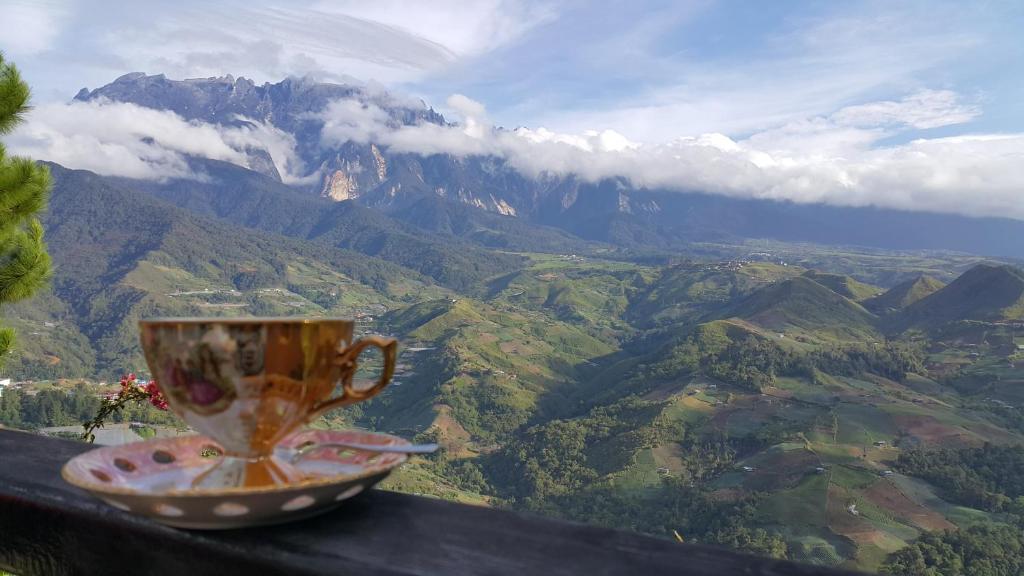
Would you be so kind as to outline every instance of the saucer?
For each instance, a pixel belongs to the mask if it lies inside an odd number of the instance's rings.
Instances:
[[[311,443],[351,443],[377,445],[407,445],[409,441],[385,434],[357,431],[303,430],[284,439],[275,451],[273,459],[289,465],[300,472],[300,478],[277,485],[250,487],[196,488],[193,483],[222,460],[221,446],[202,435],[155,439],[117,446],[102,447],[77,456],[63,467],[62,476],[68,482],[91,493],[116,508],[142,515],[169,526],[197,529],[221,529],[283,523],[325,512],[376,484],[407,459],[407,455],[399,453],[377,453],[347,449],[326,448],[310,452],[297,462],[291,463],[292,456]]]

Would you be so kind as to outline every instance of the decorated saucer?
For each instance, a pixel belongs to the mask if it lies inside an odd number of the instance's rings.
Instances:
[[[223,459],[221,446],[202,435],[155,439],[123,445],[98,448],[71,459],[61,471],[66,481],[91,493],[116,508],[142,515],[171,526],[196,529],[222,529],[282,523],[307,517],[327,511],[376,484],[408,459],[405,453],[381,453],[366,449],[326,447],[310,450],[321,444],[396,447],[410,445],[406,440],[385,434],[357,431],[303,430],[284,439],[275,451],[273,459],[290,472],[280,483],[254,487],[204,485],[200,480]]]

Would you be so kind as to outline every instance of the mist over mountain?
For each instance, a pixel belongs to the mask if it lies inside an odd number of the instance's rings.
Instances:
[[[234,188],[245,175],[206,170],[189,159],[203,157],[234,163],[281,182],[303,194],[338,201],[349,200],[409,219],[410,207],[428,198],[438,198],[566,231],[581,238],[629,248],[675,250],[695,242],[734,242],[752,238],[898,249],[945,249],[997,256],[1024,257],[1024,222],[1001,218],[978,218],[928,212],[927,204],[914,211],[755,199],[637,185],[629,178],[532,171],[489,148],[467,149],[452,136],[487,129],[476,124],[474,103],[465,99],[449,102],[466,115],[455,125],[422,102],[404,100],[377,89],[291,78],[278,83],[258,85],[244,78],[224,77],[180,81],[133,72],[95,90],[82,90],[75,98],[76,105],[93,107],[98,114],[111,115],[116,104],[132,108],[118,111],[117,118],[139,113],[162,114],[151,120],[169,123],[164,133],[141,137],[126,128],[132,149],[142,159],[137,171],[113,169],[113,173],[142,181],[199,181],[212,188]],[[595,135],[596,141],[575,144],[597,150],[625,147],[610,136]],[[81,166],[104,174],[104,165]],[[630,153],[644,156],[643,148]]]

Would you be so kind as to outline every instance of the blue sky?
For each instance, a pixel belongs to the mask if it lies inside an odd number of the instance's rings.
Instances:
[[[796,118],[829,113],[845,105],[900,97],[921,88],[952,90],[985,107],[972,126],[980,130],[1020,130],[1024,121],[1024,3],[1015,0],[986,2],[640,1],[606,2],[337,2],[289,3],[133,2],[4,0],[5,25],[0,33],[0,47],[21,65],[41,101],[69,99],[82,86],[93,88],[135,70],[177,77],[241,74],[259,81],[276,81],[288,74],[312,74],[328,80],[375,80],[443,107],[446,96],[458,92],[484,103],[498,125],[543,125],[560,130],[611,128],[640,141],[715,131],[740,136]]]
[[[131,70],[182,78],[230,74],[274,82],[288,75],[310,75],[321,80],[373,82],[401,95],[420,98],[462,123],[530,129],[522,134],[532,141],[567,143],[593,151],[610,142],[624,142],[678,161],[680,153],[663,147],[686,145],[685,161],[698,165],[689,153],[711,147],[774,174],[753,173],[740,184],[723,175],[690,178],[686,184],[724,193],[856,204],[893,204],[882,185],[908,188],[896,206],[974,213],[1005,213],[1007,206],[1022,205],[1024,142],[1024,3],[1017,0],[965,2],[827,1],[627,1],[615,2],[504,0],[241,2],[159,1],[3,0],[0,46],[35,87],[37,104],[67,102],[80,87],[96,88]],[[659,166],[620,168],[654,186],[678,177],[678,167],[651,181]],[[617,156],[598,169],[577,159],[563,165],[602,176],[621,161]],[[526,153],[492,141],[485,150],[513,155]],[[552,169],[530,158],[522,161],[534,172]],[[460,143],[454,149],[480,151],[479,142]],[[777,172],[796,166],[809,171],[783,177]],[[608,136],[600,146],[585,143],[602,132]],[[954,170],[955,174],[929,175],[931,167]],[[832,192],[806,191],[827,181]],[[917,162],[924,153],[934,164]]]

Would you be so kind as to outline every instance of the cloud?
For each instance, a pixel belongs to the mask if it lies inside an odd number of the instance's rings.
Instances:
[[[981,110],[949,91],[921,90],[900,99],[844,107],[829,115],[798,120],[736,140],[719,133],[677,138],[658,144],[635,143],[613,130],[590,130],[579,133],[560,133],[543,128],[503,130],[489,124],[483,106],[461,95],[450,98],[447,105],[461,116],[458,124],[399,126],[387,120],[387,113],[371,104],[343,101],[332,104],[322,115],[327,127],[348,126],[323,131],[324,145],[334,146],[348,140],[386,145],[391,151],[422,154],[491,155],[502,158],[512,167],[530,176],[573,174],[590,182],[612,177],[626,177],[634,186],[683,191],[697,191],[739,197],[851,206],[871,206],[1024,219],[1024,205],[1019,198],[1024,186],[1024,134],[985,134],[938,138],[923,138],[896,145],[881,145],[884,140],[911,130],[963,124],[978,116]]]
[[[747,138],[747,143],[758,149],[775,153],[803,153],[821,157],[828,154],[837,155],[870,147],[879,140],[899,134],[911,129],[923,130],[968,123],[982,114],[977,104],[962,101],[958,94],[952,91],[920,90],[897,100],[879,101],[844,107],[829,115],[800,119],[786,123],[779,127],[760,131]]]
[[[590,182],[621,176],[637,187],[710,193],[738,197],[850,206],[869,206],[1024,219],[1024,205],[1019,198],[1024,186],[1024,133],[906,138],[931,128],[946,128],[972,121],[982,113],[978,106],[949,91],[917,90],[901,98],[843,107],[827,115],[799,119],[737,139],[715,132],[673,138],[663,143],[640,143],[608,128],[563,133],[542,127],[507,130],[493,126],[483,105],[463,95],[453,95],[445,102],[458,123],[441,125],[425,122],[405,126],[400,109],[381,107],[394,100],[379,95],[366,101],[342,100],[332,102],[317,115],[322,122],[321,145],[331,149],[347,142],[376,143],[392,152],[424,155],[489,156],[503,159],[509,167],[531,177],[572,175]],[[146,179],[203,178],[189,169],[188,156],[200,156],[249,166],[252,150],[267,150],[286,183],[307,184],[317,181],[319,173],[306,174],[294,137],[267,123],[241,118],[227,126],[185,120],[172,112],[106,101],[73,102],[69,104],[49,104],[36,109],[8,142],[14,152],[104,174]]]
[[[437,0],[429,2],[414,0],[380,0],[373,2],[350,0],[330,0],[315,4],[313,9],[333,14],[341,14],[391,26],[444,46],[455,54],[462,56],[478,55],[514,42],[531,29],[557,19],[559,9],[553,3],[517,0]]]
[[[652,35],[646,44],[630,41],[631,50],[605,50],[603,44],[618,45],[619,32],[587,49],[600,55],[597,62],[589,63],[570,53],[558,73],[576,81],[577,89],[566,91],[567,101],[552,101],[551,97],[540,99],[531,106],[510,108],[518,118],[529,114],[535,122],[562,132],[578,132],[594,126],[608,126],[634,139],[652,142],[666,141],[681,133],[692,134],[715,131],[730,134],[745,134],[833,111],[841,107],[878,98],[879,94],[900,94],[928,84],[949,85],[950,78],[958,75],[965,60],[1002,58],[989,45],[994,39],[987,34],[976,13],[984,10],[954,5],[895,6],[883,11],[848,3],[830,5],[825,14],[807,7],[795,8],[782,24],[743,31],[742,22],[726,14],[718,15],[733,25],[698,29],[708,24],[697,17],[681,27],[668,27]],[[536,80],[519,86],[526,96],[549,91]],[[551,71],[542,81],[556,84],[565,81]],[[720,3],[712,11],[729,12]],[[621,26],[628,27],[635,23],[627,17]],[[619,79],[628,79],[628,85],[615,85]],[[716,46],[707,50],[701,39]],[[678,44],[683,36],[695,40]],[[610,97],[588,97],[609,92]]]
[[[831,117],[838,124],[853,126],[903,125],[919,129],[927,129],[965,123],[972,120],[981,114],[980,108],[975,105],[960,102],[959,96],[951,90],[921,90],[898,101],[885,101],[845,107]]]
[[[324,80],[343,81],[351,75],[385,82],[408,81],[450,62],[454,55],[443,46],[394,27],[345,15],[293,8],[259,8],[240,5],[226,6],[206,6],[184,9],[162,17],[158,23],[112,31],[105,36],[105,50],[121,56],[132,69],[155,69],[174,77],[208,77],[230,73],[265,80],[276,80],[288,75],[310,75]]]
[[[526,31],[552,19],[556,12],[545,4],[524,0],[483,0],[479,2],[318,2],[303,0],[288,3],[182,0],[170,8],[158,2],[109,3],[111,15],[103,19],[82,18],[86,49],[116,58],[115,73],[143,70],[180,78],[240,75],[263,81],[278,81],[283,77],[309,75],[321,80],[345,82],[354,77],[392,84],[417,81],[457,63],[460,59],[475,56],[519,39]]]
[[[22,1],[5,2],[2,9],[3,23],[0,27],[0,47],[11,52],[15,55],[31,55],[46,51],[51,48],[60,34],[68,15],[68,8],[66,4],[38,0]]]
[[[199,156],[249,167],[248,150],[261,149],[270,153],[283,180],[288,183],[308,182],[310,177],[302,175],[303,166],[295,153],[295,142],[292,136],[268,124],[242,119],[234,127],[187,121],[173,112],[156,110],[131,104],[98,100],[88,102],[74,101],[68,104],[47,104],[32,110],[27,119],[10,138],[7,144],[13,153],[56,162],[71,168],[90,170],[100,174],[142,179],[201,178],[188,167],[187,156]]]
[[[320,115],[323,122],[321,136],[323,141],[340,144],[349,141],[365,143],[378,139],[380,135],[390,131],[389,123],[390,117],[385,110],[374,104],[368,104],[356,99],[344,99],[331,102]]]

